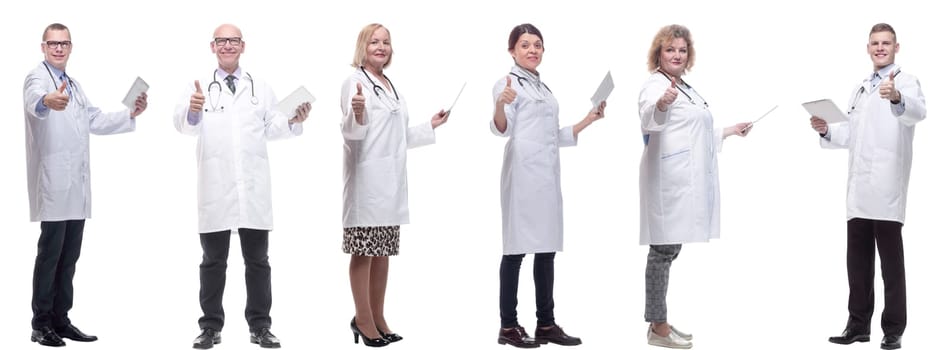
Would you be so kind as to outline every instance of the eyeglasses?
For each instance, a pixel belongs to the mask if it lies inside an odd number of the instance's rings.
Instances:
[[[55,48],[60,47],[64,49],[67,49],[71,47],[71,41],[47,41],[46,40],[45,45],[50,48]]]
[[[217,37],[219,38],[214,38],[214,44],[217,46],[224,46],[228,43],[230,43],[232,47],[233,46],[238,46],[242,44],[242,38],[238,37],[233,37],[227,38]]]

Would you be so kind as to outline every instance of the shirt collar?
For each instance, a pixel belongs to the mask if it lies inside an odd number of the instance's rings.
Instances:
[[[223,81],[229,74],[221,69],[219,68],[214,72],[216,72],[217,80],[219,80]],[[239,66],[234,72],[235,73],[231,74],[235,76],[235,82],[241,79],[242,75],[242,70]]]
[[[529,82],[536,85],[540,82],[539,74],[533,73],[522,67],[516,64],[510,71],[522,77],[527,78]]]
[[[44,60],[44,64],[48,67],[55,77],[61,80],[65,73],[63,70],[60,70],[53,65],[48,62]]]
[[[899,71],[894,62],[874,72],[870,75],[868,80],[881,79],[889,76],[890,72],[894,70]]]

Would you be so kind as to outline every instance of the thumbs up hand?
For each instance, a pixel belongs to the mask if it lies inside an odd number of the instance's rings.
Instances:
[[[510,75],[506,79],[506,85],[504,89],[498,98],[496,102],[499,106],[513,103],[517,96],[517,93],[511,86],[512,81]]]
[[[357,82],[356,85],[356,95],[352,96],[351,103],[352,109],[357,123],[361,125],[365,124],[364,118],[365,104],[366,99],[362,91],[362,85]]]
[[[47,94],[43,98],[43,104],[47,107],[53,110],[59,111],[63,111],[66,107],[69,100],[69,96],[65,92],[67,82],[63,81],[62,85],[55,91]]]
[[[667,111],[669,106],[675,101],[678,95],[678,90],[676,84],[676,77],[670,77],[671,81],[671,84],[657,102],[656,107],[659,111],[663,112]]]
[[[880,96],[881,98],[890,100],[893,103],[899,103],[901,100],[901,96],[900,91],[896,90],[894,81],[895,75],[894,70],[891,70],[888,78],[884,78],[880,85],[879,90]]]
[[[195,88],[195,92],[191,95],[190,102],[190,112],[200,113],[202,109],[205,102],[205,98],[202,92],[199,81],[195,79],[194,84]]]

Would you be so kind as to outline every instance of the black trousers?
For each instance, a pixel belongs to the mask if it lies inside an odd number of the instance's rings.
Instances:
[[[555,252],[534,254],[534,262],[533,266],[535,290],[535,295],[537,326],[542,327],[554,325],[554,303],[553,296]],[[500,267],[500,312],[502,328],[511,328],[519,325],[517,319],[517,295],[520,267],[525,254],[517,255],[503,255]]]
[[[84,220],[70,220],[66,221],[41,221],[41,232],[37,246],[37,254],[34,267],[32,303],[33,317],[31,322],[33,329],[39,329],[43,327],[49,327],[53,329],[62,329],[71,324],[67,315],[73,304],[73,279],[80,254],[84,227]]]
[[[248,229],[240,228],[239,233],[244,263],[247,300],[245,310],[245,317],[251,331],[271,326],[270,310],[272,303],[271,280],[271,270],[267,253],[269,232],[265,230]],[[231,230],[199,234],[203,252],[203,258],[200,267],[200,288],[199,297],[203,315],[198,322],[200,327],[221,331],[224,323],[223,295],[225,287],[227,262],[230,244]]]
[[[880,256],[884,293],[885,306],[882,315],[881,325],[885,335],[902,335],[907,323],[906,289],[903,246],[901,234],[902,223],[897,222],[855,218],[848,221],[847,267],[850,292],[848,308],[849,310],[848,329],[869,333],[874,304],[875,243]]]

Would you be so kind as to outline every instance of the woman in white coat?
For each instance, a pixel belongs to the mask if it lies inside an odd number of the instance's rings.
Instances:
[[[366,346],[384,346],[403,338],[389,329],[384,316],[384,304],[390,256],[398,255],[400,225],[409,223],[406,156],[407,149],[435,143],[434,129],[446,122],[448,115],[442,109],[429,120],[410,128],[405,97],[397,92],[391,81],[383,73],[383,69],[390,65],[393,52],[388,29],[379,24],[371,24],[364,27],[358,36],[352,66],[357,69],[342,83],[341,100],[342,119],[341,128],[344,141],[343,246],[343,251],[351,256],[349,271],[351,286],[355,307],[355,315],[350,325],[356,343],[361,336]]]
[[[511,71],[496,83],[493,90],[495,108],[490,128],[495,135],[509,138],[506,145],[501,177],[501,201],[503,232],[503,255],[500,267],[500,306],[501,326],[497,343],[523,347],[534,347],[550,342],[562,345],[577,345],[581,343],[580,338],[568,336],[554,321],[553,306],[554,254],[563,249],[563,223],[559,147],[576,146],[578,134],[595,121],[603,118],[605,102],[593,109],[576,125],[559,128],[559,106],[550,89],[540,79],[537,69],[542,60],[545,48],[542,33],[532,24],[520,24],[512,30],[509,37],[508,50],[515,63]],[[518,322],[516,310],[519,273],[522,260],[527,253],[535,253],[534,266],[535,295],[538,319],[534,337],[530,337]]]
[[[671,263],[678,256],[683,243],[702,242],[719,237],[719,191],[717,157],[724,139],[733,135],[745,136],[750,130],[750,123],[741,123],[725,128],[715,128],[707,103],[682,77],[695,63],[695,52],[689,30],[680,24],[662,27],[655,36],[649,51],[647,65],[651,74],[643,86],[639,98],[639,109],[643,137],[645,145],[640,166],[640,244],[650,245],[646,270],[646,305],[645,318],[650,324],[647,339],[650,345],[677,348],[691,348],[691,335],[676,329],[667,322],[666,297]]]

